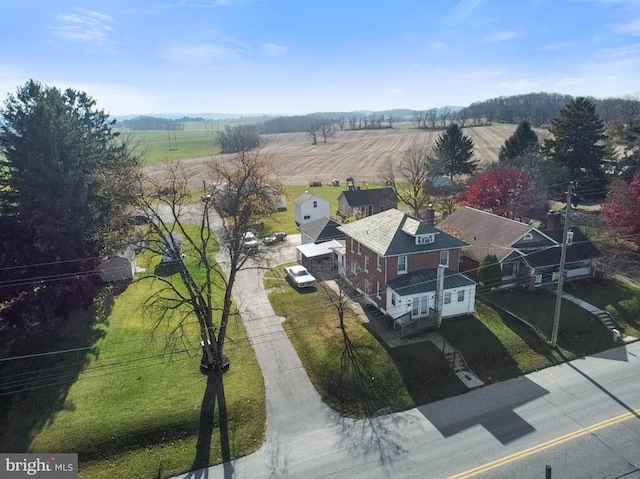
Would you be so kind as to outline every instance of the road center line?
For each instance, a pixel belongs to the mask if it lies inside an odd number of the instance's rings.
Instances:
[[[511,455],[477,467],[450,477],[448,479],[464,479],[473,477],[479,474],[485,473],[497,468],[538,453],[551,448],[572,440],[628,420],[633,418],[637,418],[640,413],[640,409],[637,409],[632,412],[625,413],[616,417],[611,418],[571,433],[565,435]]]

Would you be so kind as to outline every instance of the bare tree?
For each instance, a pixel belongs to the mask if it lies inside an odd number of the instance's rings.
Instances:
[[[422,111],[414,111],[413,114],[413,122],[416,123],[416,127],[419,128],[421,127],[425,118],[425,116],[426,112]]]
[[[318,128],[319,133],[322,137],[324,143],[327,143],[327,139],[335,136],[335,127],[334,123],[330,120],[321,120],[319,124],[319,130]]]
[[[424,145],[415,145],[404,151],[402,158],[397,165],[389,158],[382,165],[379,173],[381,180],[392,188],[400,200],[409,206],[416,218],[423,218],[424,209],[430,201],[430,197],[425,190],[425,186],[428,180],[439,173],[439,164],[435,158],[430,155],[432,149]]]

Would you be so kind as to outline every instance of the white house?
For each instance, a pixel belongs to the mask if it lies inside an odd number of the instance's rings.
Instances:
[[[324,217],[329,218],[330,214],[331,206],[329,201],[311,193],[306,192],[294,199],[294,215],[296,224],[299,226]]]

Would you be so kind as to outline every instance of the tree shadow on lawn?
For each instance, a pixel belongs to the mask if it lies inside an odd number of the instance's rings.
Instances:
[[[224,381],[222,373],[207,374],[207,383],[201,407],[199,425],[198,438],[196,446],[196,454],[189,473],[187,474],[186,479],[205,479],[209,477],[208,467],[211,463],[210,457],[211,453],[212,437],[216,424],[219,428],[221,455],[225,478],[233,477],[234,469],[231,463],[231,450],[230,446],[228,416],[224,386]],[[218,405],[217,423],[215,419],[215,411],[216,401]]]
[[[33,440],[43,428],[52,423],[60,410],[74,410],[74,404],[67,400],[69,390],[90,362],[92,357],[98,358],[99,350],[95,343],[104,337],[108,319],[114,304],[115,297],[124,291],[128,283],[122,282],[103,289],[89,309],[76,311],[63,320],[58,328],[48,331],[40,331],[25,340],[17,342],[1,353],[2,357],[33,356],[11,361],[0,362],[0,374],[2,381],[0,388],[0,450],[4,452],[28,452]],[[59,351],[70,350],[59,354],[40,354],[47,351]]]

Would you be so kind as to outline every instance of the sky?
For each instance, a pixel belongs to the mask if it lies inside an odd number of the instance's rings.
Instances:
[[[287,114],[405,108],[418,110],[446,106],[464,106],[491,98],[542,91],[600,98],[640,95],[640,0],[147,0],[0,0],[0,30],[3,40],[0,52],[0,98],[2,102],[30,78],[51,86],[85,91],[97,101],[97,106],[112,115],[196,113]]]

